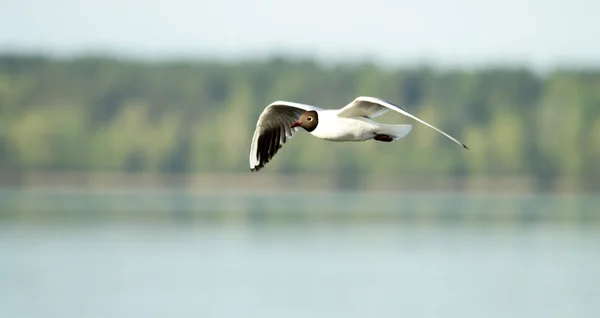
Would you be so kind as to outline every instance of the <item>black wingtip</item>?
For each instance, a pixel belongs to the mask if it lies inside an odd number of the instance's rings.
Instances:
[[[463,148],[466,148],[464,149],[471,150],[464,144],[462,144]]]

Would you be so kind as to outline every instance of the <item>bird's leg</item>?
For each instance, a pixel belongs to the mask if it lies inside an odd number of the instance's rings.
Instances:
[[[378,141],[385,142],[389,142],[393,141],[393,138],[391,136],[383,134],[376,134],[374,138],[373,139]]]

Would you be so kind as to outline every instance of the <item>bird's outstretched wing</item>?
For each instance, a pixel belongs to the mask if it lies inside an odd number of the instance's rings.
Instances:
[[[311,105],[282,101],[276,101],[267,106],[263,111],[259,117],[252,140],[249,158],[250,167],[251,171],[258,171],[268,163],[288,139],[292,138],[299,127],[291,128],[291,125],[299,119],[300,115],[306,111],[313,110],[320,110],[322,109]]]
[[[380,98],[365,96],[359,96],[349,104],[339,110],[337,115],[340,117],[345,117],[349,118],[356,117],[366,117],[371,118],[379,116],[390,110],[392,110],[415,120],[437,131],[464,148],[469,149],[466,145],[446,133],[411,114],[404,109]]]

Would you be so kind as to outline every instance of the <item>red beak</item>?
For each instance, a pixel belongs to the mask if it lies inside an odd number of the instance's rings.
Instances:
[[[292,124],[291,128],[293,128],[302,125],[298,122],[294,122],[296,123]]]

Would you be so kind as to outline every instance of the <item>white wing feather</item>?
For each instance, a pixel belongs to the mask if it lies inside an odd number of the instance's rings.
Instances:
[[[367,117],[372,118],[383,114],[390,110],[392,110],[415,120],[437,131],[464,148],[469,149],[466,145],[439,129],[422,120],[411,114],[407,111],[385,100],[373,97],[365,96],[361,96],[339,110],[337,115],[340,117],[352,118],[353,117]]]

